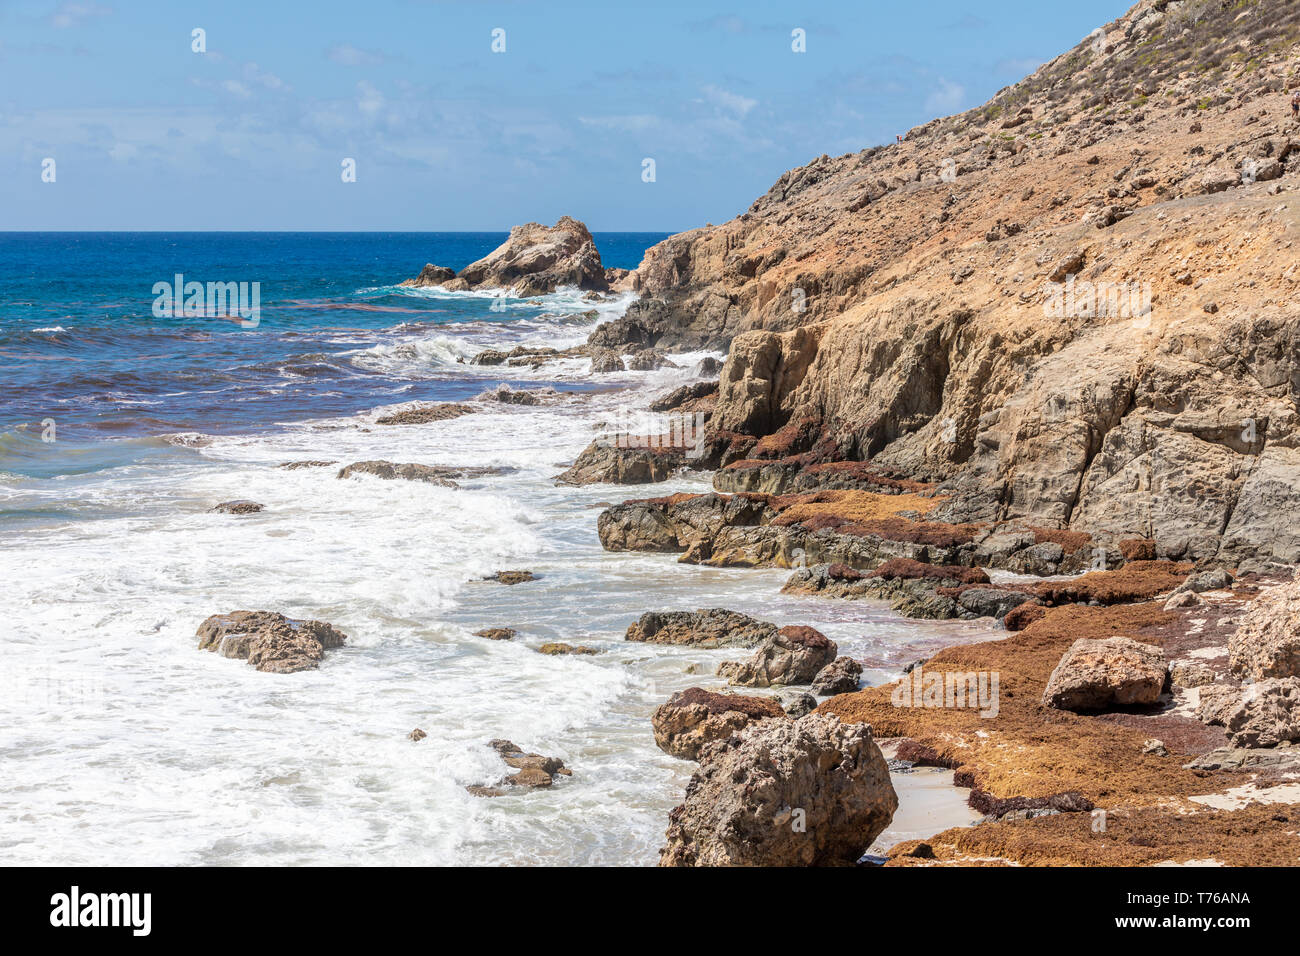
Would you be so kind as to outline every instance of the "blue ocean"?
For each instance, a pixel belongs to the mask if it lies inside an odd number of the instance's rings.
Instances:
[[[459,270],[505,241],[505,233],[148,233],[0,233],[0,395],[4,429],[53,417],[67,440],[192,430],[221,433],[269,427],[270,423],[366,408],[411,380],[404,374],[353,363],[329,344],[366,342],[377,344],[460,323],[509,323],[536,318],[541,308],[522,300],[509,300],[496,312],[482,295],[437,299],[397,285],[430,261]],[[255,330],[219,320],[154,317],[152,286],[180,274],[199,282],[259,282],[261,321]],[[665,234],[607,233],[595,237],[606,266],[636,268],[645,250]],[[445,374],[422,379],[409,399],[464,399],[474,385]]]

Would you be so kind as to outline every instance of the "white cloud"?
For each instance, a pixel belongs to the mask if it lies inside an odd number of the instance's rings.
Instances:
[[[373,115],[377,113],[384,107],[385,99],[378,89],[370,83],[364,80],[357,83],[358,94],[357,104],[362,113]]]
[[[707,85],[702,88],[707,100],[711,103],[740,117],[747,115],[759,102],[755,99],[751,99],[712,85]]]
[[[931,92],[925,102],[924,107],[926,114],[941,115],[947,115],[957,112],[965,101],[966,93],[965,89],[962,85],[940,78],[938,82],[938,88]]]
[[[60,29],[72,28],[80,25],[93,17],[106,16],[113,12],[111,8],[93,3],[71,2],[63,2],[54,12],[50,18],[51,25]]]
[[[625,114],[595,117],[578,116],[580,123],[587,126],[615,130],[623,132],[633,132],[648,129],[660,123],[659,117],[649,114]]]
[[[244,64],[243,71],[243,77],[246,83],[258,85],[271,90],[285,90],[289,88],[277,75],[263,70],[254,62]]]
[[[326,56],[332,61],[344,66],[352,67],[376,65],[384,62],[389,58],[384,54],[378,51],[362,49],[345,43],[333,47],[327,51]]]

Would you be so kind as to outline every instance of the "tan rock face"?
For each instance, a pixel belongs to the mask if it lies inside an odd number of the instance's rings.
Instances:
[[[1229,735],[1229,742],[1235,747],[1271,747],[1283,742],[1300,740],[1300,678],[1271,678],[1241,687],[1214,685],[1201,688],[1196,716],[1208,724],[1223,726]]]
[[[1101,640],[1081,639],[1074,642],[1051,674],[1043,695],[1044,706],[1079,711],[1094,711],[1117,707],[1152,704],[1158,699],[1166,680],[1167,666],[1163,652],[1157,647],[1120,637]]]
[[[1300,577],[1288,583],[1268,589],[1251,603],[1238,629],[1229,640],[1229,660],[1231,673],[1240,678],[1252,680],[1287,677],[1300,677]]]
[[[197,628],[198,649],[212,651],[231,658],[245,659],[258,670],[273,673],[288,673],[317,668],[326,650],[343,646],[347,637],[325,622],[290,619],[279,613],[263,611],[235,611],[209,617]]]
[[[700,767],[689,782],[683,803],[671,812],[666,846],[661,850],[660,866],[777,866],[852,865],[890,821],[899,803],[884,759],[866,724],[841,724],[836,717],[813,713],[796,720],[765,720],[703,748]]]
[[[1036,526],[1075,529],[1107,541],[1149,537],[1159,558],[1210,560],[1251,570],[1300,560],[1300,521],[1300,484],[1287,480],[1300,466],[1300,315],[1294,305],[1300,286],[1294,243],[1300,232],[1300,141],[1284,91],[1298,51],[1294,5],[1270,1],[1250,17],[1208,7],[1196,28],[1227,51],[1273,43],[1268,53],[1215,77],[1197,68],[1177,21],[1142,2],[1121,20],[1101,53],[1082,43],[977,109],[912,129],[902,143],[813,161],[784,175],[740,218],[680,234],[649,250],[635,277],[643,302],[604,337],[622,331],[640,347],[672,344],[730,346],[713,424],[719,429],[761,438],[806,418],[846,455],[898,469],[908,477],[948,482],[950,521],[1020,519]]]
[[[837,645],[814,628],[803,626],[786,626],[760,644],[751,658],[742,662],[723,662],[717,670],[718,676],[727,678],[729,684],[758,687],[812,683],[819,673],[837,658]]]
[[[779,703],[772,698],[713,693],[696,687],[675,694],[653,712],[652,723],[656,744],[668,754],[694,761],[704,745],[726,737],[755,721],[775,718],[787,719]]]

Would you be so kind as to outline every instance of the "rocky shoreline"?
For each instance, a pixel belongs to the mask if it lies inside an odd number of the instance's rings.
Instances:
[[[605,551],[667,556],[697,568],[788,569],[783,592],[813,602],[883,601],[904,618],[989,621],[994,638],[939,650],[887,683],[860,688],[864,666],[811,626],[773,624],[730,609],[649,608],[624,634],[653,653],[684,646],[735,650],[707,679],[660,702],[644,727],[665,754],[698,764],[668,824],[660,865],[857,865],[900,807],[890,771],[945,767],[982,821],[890,847],[884,865],[1300,864],[1300,578],[1300,411],[1300,317],[1295,310],[1300,128],[1284,116],[1289,89],[1300,88],[1300,18],[1275,3],[1237,17],[1225,5],[1183,30],[1166,1],[1143,0],[1118,21],[974,111],[924,124],[897,144],[815,161],[786,174],[735,221],[679,234],[652,248],[635,272],[607,270],[582,222],[517,226],[499,250],[458,272],[431,264],[405,285],[532,296],[572,286],[596,296],[631,288],[641,297],[574,349],[525,348],[476,356],[476,364],[535,366],[583,355],[595,375],[674,364],[674,354],[703,347],[727,350],[726,362],[649,404],[664,426],[646,434],[597,439],[555,480],[562,485],[646,485],[706,472],[714,490],[630,499],[602,508],[594,526]],[[345,639],[328,624],[244,610],[203,622],[199,646],[282,673],[310,669]],[[478,796],[549,787],[571,772],[561,761],[492,740],[513,775],[469,788]],[[451,486],[481,474],[376,459],[346,465],[337,473]],[[398,411],[377,424],[424,427],[474,412],[472,403]],[[1107,289],[1143,292],[1141,307],[1110,310]],[[581,659],[599,649],[548,641],[540,653]],[[511,587],[535,580],[528,571],[499,571],[490,581]],[[508,390],[475,401],[562,401]],[[485,620],[482,638],[509,642],[514,628]],[[233,501],[218,509],[254,520],[256,502]],[[1194,55],[1218,57],[1216,72],[1193,71]],[[1087,284],[1089,307],[1063,301]]]

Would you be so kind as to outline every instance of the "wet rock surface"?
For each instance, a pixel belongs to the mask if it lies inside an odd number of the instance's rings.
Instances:
[[[863,668],[859,662],[846,656],[840,656],[820,670],[812,681],[812,692],[820,696],[832,695],[856,691],[859,685]]]
[[[222,502],[209,510],[213,512],[234,515],[243,515],[259,513],[264,510],[265,506],[257,502],[245,499]]]
[[[385,480],[401,480],[425,482],[448,488],[459,487],[456,480],[482,477],[501,474],[497,468],[472,468],[426,465],[415,463],[395,463],[383,460],[371,460],[352,463],[339,471],[337,477],[343,479],[359,476],[369,476]]]
[[[682,445],[672,446],[665,442],[672,436],[624,436],[622,445],[613,440],[600,440],[592,443],[579,455],[574,464],[556,479],[559,483],[577,485],[597,483],[630,484],[642,484],[666,481],[683,469],[694,465],[699,461],[693,454],[694,449]]]
[[[472,413],[476,410],[468,405],[457,403],[444,403],[405,410],[377,418],[376,425],[401,425],[422,424],[450,420]]]
[[[343,646],[347,636],[327,623],[319,621],[291,619],[277,612],[243,610],[209,616],[199,627],[196,633],[199,649],[211,651],[226,657],[247,660],[250,665],[263,672],[286,674],[318,668],[325,651]]]
[[[501,786],[528,789],[548,788],[553,785],[556,777],[572,776],[572,772],[561,759],[534,753],[528,753],[509,740],[500,738],[489,741],[488,746],[499,754],[507,767],[514,769],[515,773],[506,775],[498,784],[489,785],[477,784],[465,788],[472,795],[483,797],[502,796],[509,792]]]
[[[739,646],[750,647],[776,635],[777,629],[774,624],[757,620],[739,612],[716,608],[693,611],[647,612],[626,631],[625,640],[629,641],[662,644],[692,645],[704,647]]]
[[[538,653],[549,656],[564,656],[571,655],[584,656],[597,655],[601,653],[600,649],[579,645],[575,646],[565,642],[547,642],[538,647]]]
[[[501,570],[494,573],[483,580],[511,586],[536,580],[534,573],[527,570]]]

